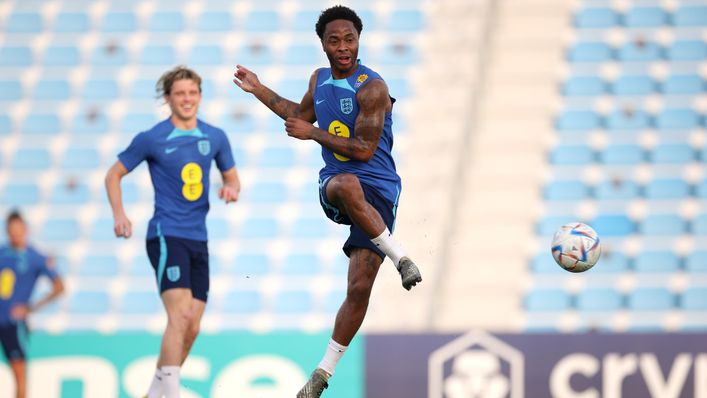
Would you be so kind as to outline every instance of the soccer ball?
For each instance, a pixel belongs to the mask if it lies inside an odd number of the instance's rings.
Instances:
[[[551,248],[553,257],[558,264],[563,268],[568,271],[576,273],[585,271],[593,267],[597,262],[601,254],[600,240],[595,230],[585,224],[576,222],[563,225],[554,234]]]

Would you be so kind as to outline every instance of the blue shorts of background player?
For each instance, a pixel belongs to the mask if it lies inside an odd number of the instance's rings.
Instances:
[[[20,321],[20,322],[0,325],[0,343],[2,346],[3,351],[8,361],[23,360],[26,358],[26,345],[29,335],[28,329],[25,322]]]
[[[319,188],[319,193],[320,203],[327,217],[338,224],[350,225],[350,234],[342,249],[348,258],[353,247],[368,249],[375,252],[383,259],[385,259],[385,255],[358,226],[354,225],[349,217],[328,201],[326,197],[326,187],[332,177],[328,177],[324,181],[320,181]],[[397,204],[392,204],[386,199],[375,189],[362,182],[360,182],[366,201],[370,204],[378,211],[387,227],[392,232],[394,228]]]
[[[154,269],[160,294],[169,289],[176,288],[191,288],[193,298],[206,302],[209,289],[209,256],[207,242],[166,236],[146,240],[146,247],[149,259]]]

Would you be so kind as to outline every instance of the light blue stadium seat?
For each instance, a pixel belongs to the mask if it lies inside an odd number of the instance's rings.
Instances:
[[[56,114],[36,113],[30,113],[26,118],[22,127],[21,131],[23,134],[48,135],[54,135],[60,133],[61,129],[61,123],[59,118]]]
[[[707,45],[704,41],[690,40],[677,40],[668,47],[667,52],[667,57],[669,60],[690,61],[701,61],[707,58]]]
[[[91,227],[90,232],[90,239],[94,241],[113,241],[117,239],[113,230],[114,224],[114,220],[110,217],[104,217],[96,220]]]
[[[156,11],[149,17],[148,29],[152,32],[170,32],[174,33],[183,31],[185,29],[185,25],[183,15],[181,12],[173,11]]]
[[[421,10],[417,9],[394,9],[392,13],[389,16],[389,21],[387,25],[387,30],[391,32],[416,32],[425,28],[425,18]]]
[[[222,240],[228,238],[230,234],[229,231],[230,228],[227,220],[223,218],[216,218],[218,217],[207,217],[206,223],[207,227],[208,236],[210,240]]]
[[[326,238],[330,233],[329,224],[329,220],[320,216],[315,217],[303,216],[295,219],[291,227],[291,234],[292,238]]]
[[[288,65],[316,65],[317,61],[321,59],[323,55],[323,51],[320,46],[312,44],[292,44],[285,49],[284,57],[282,59],[283,64]]]
[[[136,17],[133,12],[126,12],[122,11],[118,12],[114,11],[110,11],[103,17],[102,28],[103,31],[109,33],[118,33],[122,32],[126,33],[136,31],[138,26]]]
[[[582,181],[576,180],[562,180],[558,181],[552,181],[545,186],[544,195],[545,200],[581,200],[589,197],[589,189]]]
[[[592,273],[607,274],[615,274],[622,273],[628,270],[630,265],[630,259],[623,253],[619,251],[614,251],[604,248],[599,261],[597,265],[592,268]]]
[[[187,61],[187,64],[192,65],[220,65],[224,63],[224,58],[222,48],[217,45],[197,45],[190,50]]]
[[[363,7],[356,10],[356,12],[362,21],[364,31],[369,32],[377,30],[380,28],[378,18],[373,10],[369,8],[363,8]]]
[[[639,194],[639,188],[635,181],[631,180],[625,180],[603,180],[595,187],[595,196],[597,200],[630,200],[638,198]]]
[[[71,132],[74,134],[102,134],[107,132],[109,128],[109,122],[105,113],[92,109],[86,109],[75,116]]]
[[[707,273],[707,250],[695,250],[690,253],[685,259],[685,270],[689,273]]]
[[[277,91],[283,98],[287,98],[297,102],[303,97],[308,88],[308,80],[304,79],[288,78],[280,82],[277,86]],[[278,131],[283,130],[284,121],[278,117],[274,116],[279,122]]]
[[[56,67],[62,66],[63,67],[73,67],[78,66],[81,61],[80,53],[77,47],[73,46],[54,45],[47,48],[43,56],[43,61],[45,66]]]
[[[526,294],[524,306],[526,310],[532,312],[555,311],[564,311],[569,310],[572,306],[572,298],[565,290],[550,288],[548,289],[536,288]]]
[[[326,313],[331,314],[336,314],[340,307],[346,297],[346,291],[341,289],[337,289],[329,292],[326,294],[323,304],[323,309]]]
[[[707,213],[703,213],[698,215],[692,220],[691,225],[691,231],[694,235],[701,236],[707,236]]]
[[[2,196],[0,196],[0,203],[9,207],[24,206],[34,205],[39,202],[40,194],[38,185],[31,183],[9,183],[2,189]]]
[[[155,270],[152,266],[146,254],[141,253],[133,258],[133,260],[129,268],[129,276],[134,277],[147,278],[145,277],[154,278],[155,276]]]
[[[12,167],[18,170],[40,170],[49,168],[51,160],[50,156],[47,150],[42,148],[22,148],[15,152],[12,161]]]
[[[235,62],[242,65],[269,65],[273,63],[273,58],[272,49],[265,43],[254,42],[241,47],[237,50]]]
[[[645,62],[656,61],[661,58],[661,49],[656,43],[650,42],[645,42],[638,44],[635,42],[627,42],[617,50],[617,56],[620,61],[637,62]]]
[[[295,164],[295,154],[293,148],[290,146],[274,147],[270,146],[265,148],[261,153],[258,160],[257,165],[262,168],[292,168]]]
[[[630,110],[616,109],[609,114],[606,118],[606,125],[609,130],[616,131],[633,131],[646,129],[650,127],[651,120],[649,115],[644,110]]]
[[[617,291],[611,288],[589,287],[579,292],[576,296],[576,306],[579,311],[585,311],[589,312],[600,311],[617,311],[623,308],[623,296]]]
[[[633,221],[624,214],[600,214],[591,221],[590,223],[600,236],[607,237],[619,237],[629,235],[635,232],[635,227]]]
[[[23,95],[22,88],[20,81],[14,80],[2,80],[0,83],[0,101],[16,101],[21,99]]]
[[[557,145],[550,154],[550,163],[554,165],[585,165],[594,162],[595,156],[591,148],[584,145]]]
[[[319,17],[321,10],[317,9],[301,9],[296,12],[292,21],[291,30],[298,32],[308,32],[314,33],[315,29],[315,24]]]
[[[665,94],[681,95],[690,94],[699,94],[705,91],[705,82],[699,75],[693,74],[687,75],[670,75],[662,82],[662,92]]]
[[[683,108],[670,108],[662,110],[656,117],[655,123],[657,128],[661,130],[686,130],[698,128],[700,122],[699,120],[699,116],[693,109]]]
[[[538,235],[543,236],[548,236],[553,235],[558,228],[563,225],[568,223],[577,221],[577,217],[570,215],[544,215],[538,222],[537,227],[537,231]]]
[[[315,276],[321,273],[322,268],[320,259],[316,254],[309,253],[305,254],[292,254],[284,258],[281,268],[281,272],[285,275],[302,276]]]
[[[255,314],[263,310],[263,298],[260,292],[256,290],[234,290],[228,292],[223,298],[222,304],[220,308],[222,313],[229,314]]]
[[[660,235],[679,235],[685,233],[686,228],[685,221],[679,216],[675,214],[648,214],[640,224],[639,230],[642,234],[651,236]]]
[[[672,309],[675,305],[675,297],[671,292],[664,288],[638,287],[627,295],[627,305],[629,310],[642,311],[659,311]]]
[[[624,14],[624,22],[625,26],[632,28],[659,27],[667,23],[667,13],[660,7],[633,7]]]
[[[240,113],[236,115],[229,113],[223,114],[217,125],[221,128],[228,134],[248,134],[253,133],[256,128],[256,124],[252,113],[248,112],[246,113]],[[284,128],[280,131],[284,132]]]
[[[622,75],[612,83],[612,91],[614,95],[624,96],[641,95],[647,95],[652,94],[655,88],[655,84],[651,77],[644,75]]]
[[[27,67],[33,64],[33,55],[31,49],[25,46],[5,46],[0,49],[0,66],[21,67]]]
[[[100,165],[100,155],[95,148],[69,148],[63,153],[60,165],[62,168],[70,170],[90,170],[98,168]]]
[[[704,26],[707,19],[707,6],[703,5],[689,4],[683,4],[676,9],[673,13],[673,24],[678,27]]]
[[[237,255],[233,263],[235,277],[240,278],[251,278],[260,276],[264,276],[271,272],[271,263],[269,258],[267,255],[260,253],[257,254],[247,253]]]
[[[313,300],[311,295],[308,291],[302,290],[287,290],[283,291],[280,291],[273,300],[272,309],[275,314],[301,314],[310,312],[313,308]]]
[[[89,315],[99,315],[106,314],[110,309],[110,298],[107,292],[103,291],[90,291],[80,290],[74,292],[69,299],[68,306],[68,311],[70,314]]]
[[[85,183],[80,183],[70,187],[63,183],[57,183],[52,189],[49,203],[62,205],[65,204],[72,204],[76,205],[89,203],[90,195],[90,191],[88,187]]]
[[[112,255],[100,255],[88,254],[82,258],[79,264],[77,275],[83,277],[115,277],[120,273],[118,259]]]
[[[271,239],[277,236],[280,232],[280,228],[278,222],[274,218],[258,217],[253,218],[248,218],[242,225],[238,233],[241,238]]]
[[[85,82],[82,93],[82,97],[86,100],[115,100],[119,95],[119,90],[117,82],[115,80],[101,79],[90,79]]]
[[[135,79],[132,83],[129,89],[129,94],[131,98],[144,100],[146,99],[153,98],[157,95],[156,92],[156,81],[149,79]]]
[[[408,80],[400,78],[392,78],[385,81],[388,86],[389,90],[389,95],[397,99],[405,99],[411,95],[411,88]]]
[[[649,251],[642,251],[638,253],[634,260],[634,270],[639,273],[672,273],[677,272],[680,268],[680,259],[676,254],[670,251],[661,251],[651,250]]]
[[[703,199],[707,199],[707,178],[705,178],[696,185],[695,190],[695,194],[698,198]],[[703,150],[703,161],[707,159],[706,155],[707,155]]]
[[[117,42],[113,43],[103,43],[95,48],[91,60],[94,66],[107,67],[119,67],[126,66],[129,62],[129,56],[128,52],[124,46]]]
[[[80,227],[77,220],[72,218],[50,218],[44,222],[40,230],[40,237],[42,241],[54,241],[69,242],[74,241],[79,238],[80,232]]]
[[[578,42],[571,47],[568,54],[568,60],[571,62],[602,62],[610,60],[613,56],[613,50],[606,42]]]
[[[273,32],[281,29],[280,18],[279,13],[273,10],[252,10],[245,18],[243,25],[243,29],[247,32]]]
[[[680,305],[682,309],[690,311],[694,310],[697,311],[702,311],[707,310],[707,287],[699,286],[701,287],[691,287],[685,290],[682,294],[680,298]]]
[[[124,315],[150,315],[160,312],[163,308],[162,303],[156,291],[135,291],[127,290],[122,296],[118,304],[117,309],[118,312]]]
[[[131,136],[133,136],[140,132],[149,130],[153,126],[159,121],[157,116],[153,113],[141,113],[127,113],[121,120],[121,131]]]
[[[408,43],[389,43],[383,47],[378,57],[378,63],[382,65],[390,65],[407,66],[411,64],[417,64],[420,60],[420,54],[417,47],[412,46]],[[366,61],[368,58],[367,56],[362,50],[359,54],[359,58]]]
[[[197,30],[205,32],[230,32],[234,27],[232,13],[225,11],[206,11],[199,15],[196,25]]]
[[[651,150],[650,157],[652,162],[664,164],[686,164],[694,161],[696,156],[694,149],[688,144],[659,144]]]
[[[0,136],[5,135],[12,133],[14,126],[13,127],[14,124],[12,120],[9,115],[4,114],[0,114]]]
[[[573,76],[566,80],[562,88],[563,95],[572,97],[573,96],[598,96],[604,94],[606,90],[606,84],[604,80],[597,76]]]
[[[53,27],[55,32],[62,33],[84,33],[90,31],[90,21],[88,15],[82,12],[60,12],[55,19]]]
[[[609,144],[598,153],[600,162],[609,165],[636,165],[645,161],[645,155],[644,151],[639,145],[633,144]]]
[[[598,114],[590,110],[569,110],[561,113],[558,117],[556,123],[556,128],[561,131],[585,131],[599,129],[601,126],[601,121]]]
[[[596,7],[587,7],[580,10],[576,13],[574,23],[576,28],[609,28],[618,23],[618,15],[612,8]]]
[[[254,203],[277,203],[286,202],[288,195],[288,188],[282,181],[267,181],[259,180],[248,190],[244,190],[243,198]]]
[[[67,101],[71,95],[71,89],[68,81],[64,80],[39,80],[37,83],[33,91],[33,99],[39,101]]]
[[[176,56],[174,48],[172,46],[164,45],[146,45],[142,50],[139,57],[139,62],[144,65],[157,65],[170,66],[176,63]]]
[[[555,261],[549,249],[547,251],[543,251],[535,255],[532,259],[530,263],[530,268],[532,273],[539,274],[544,274],[567,275],[565,270],[562,269]]]
[[[12,13],[6,21],[5,30],[8,33],[39,33],[44,29],[42,17],[38,12],[23,12],[21,11]]]
[[[689,197],[691,192],[690,186],[684,179],[655,179],[646,185],[644,193],[647,199],[681,199]]]

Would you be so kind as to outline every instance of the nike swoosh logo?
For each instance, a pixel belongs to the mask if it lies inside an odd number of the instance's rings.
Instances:
[[[320,104],[321,103],[326,101],[324,100],[316,100],[316,105]]]
[[[166,148],[165,150],[165,154],[169,154],[177,150],[177,147],[172,147],[170,148]]]

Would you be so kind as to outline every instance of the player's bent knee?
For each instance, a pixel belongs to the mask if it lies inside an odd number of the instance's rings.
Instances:
[[[355,191],[361,191],[361,186],[358,177],[352,174],[348,173],[343,173],[336,176],[329,182],[328,187],[330,189],[338,196],[341,194],[348,193]]]
[[[347,299],[350,301],[363,303],[367,302],[370,296],[372,289],[372,284],[365,280],[359,280],[350,282],[347,288]]]

